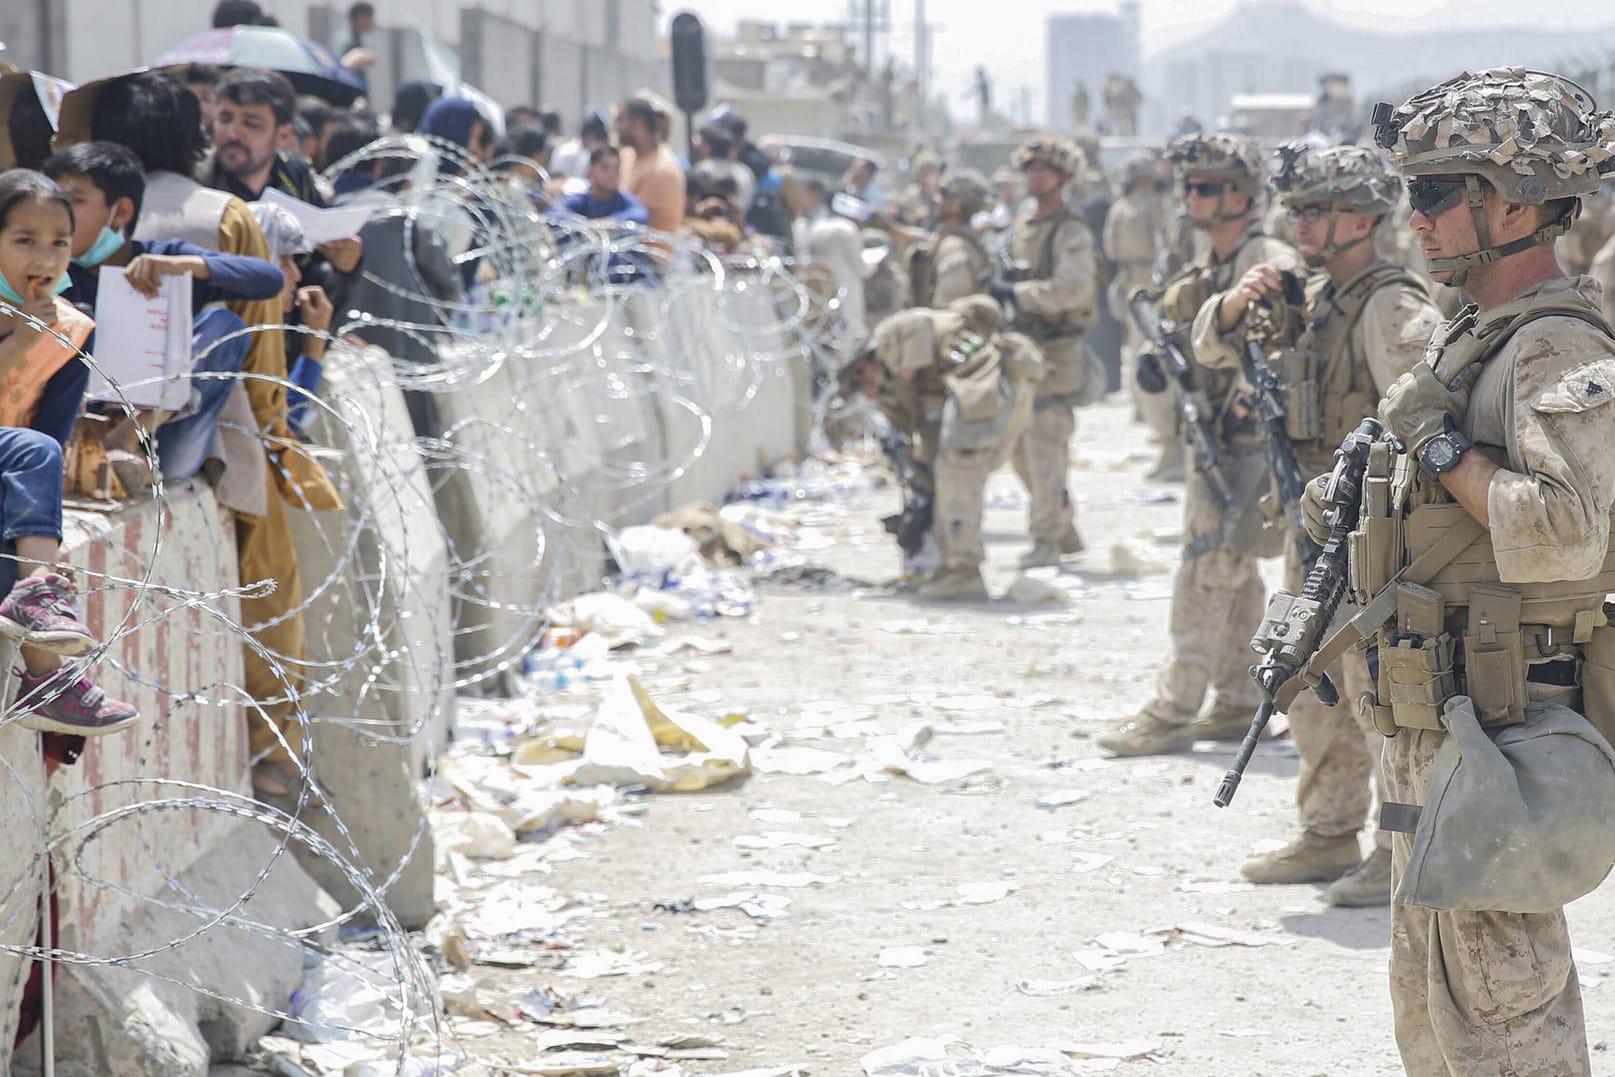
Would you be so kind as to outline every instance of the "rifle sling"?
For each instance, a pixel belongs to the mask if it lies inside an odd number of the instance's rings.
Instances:
[[[1383,624],[1395,615],[1398,585],[1404,582],[1424,585],[1487,531],[1485,526],[1467,513],[1459,522],[1422,554],[1396,574],[1363,608],[1344,623],[1322,644],[1304,668],[1303,676],[1292,679],[1291,683],[1302,682],[1316,683],[1330,666],[1349,650],[1374,636]],[[1296,693],[1303,685],[1297,684]]]

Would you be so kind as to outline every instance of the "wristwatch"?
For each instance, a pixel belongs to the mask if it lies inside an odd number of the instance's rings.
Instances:
[[[1447,416],[1445,431],[1429,439],[1419,453],[1419,469],[1424,478],[1433,482],[1438,481],[1440,475],[1447,473],[1457,466],[1463,453],[1472,447],[1472,443],[1454,427],[1453,420]]]

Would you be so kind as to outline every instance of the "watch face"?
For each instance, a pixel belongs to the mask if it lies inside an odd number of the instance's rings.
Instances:
[[[1430,468],[1438,473],[1447,469],[1452,465],[1457,455],[1456,448],[1445,435],[1438,435],[1426,444],[1422,456],[1422,460],[1427,463]]]

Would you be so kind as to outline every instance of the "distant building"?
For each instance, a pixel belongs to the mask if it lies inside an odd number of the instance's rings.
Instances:
[[[1045,116],[1048,127],[1065,131],[1072,123],[1071,103],[1079,81],[1085,88],[1090,104],[1090,124],[1095,123],[1103,115],[1103,89],[1107,76],[1115,72],[1139,81],[1141,66],[1140,18],[1137,2],[1122,2],[1117,14],[1091,13],[1050,15],[1046,24],[1046,95]]]

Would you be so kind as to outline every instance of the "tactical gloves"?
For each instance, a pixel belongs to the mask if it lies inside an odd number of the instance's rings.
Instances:
[[[1331,526],[1324,516],[1332,508],[1325,499],[1325,493],[1330,476],[1325,474],[1316,477],[1307,483],[1300,499],[1300,507],[1305,529],[1311,539],[1320,546],[1325,545],[1331,532]]]
[[[1391,385],[1379,405],[1379,413],[1389,432],[1405,444],[1409,451],[1416,453],[1432,438],[1446,430],[1449,415],[1455,420],[1467,411],[1471,379],[1461,377],[1459,390],[1449,389],[1434,372],[1427,362],[1421,361]]]

